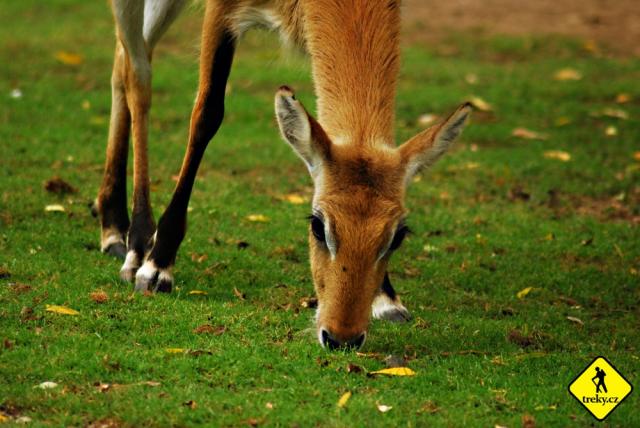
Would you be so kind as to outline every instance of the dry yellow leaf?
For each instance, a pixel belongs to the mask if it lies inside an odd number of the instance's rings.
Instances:
[[[34,386],[34,388],[47,389],[52,389],[58,387],[58,384],[55,382],[49,381],[45,381],[36,386]]]
[[[51,305],[46,305],[46,311],[65,315],[71,315],[75,316],[80,314],[80,312],[65,306]]]
[[[493,110],[493,109],[492,105],[487,102],[483,99],[479,97],[475,97],[470,98],[469,101],[473,106],[474,107],[479,110],[485,112],[489,112]]]
[[[371,372],[368,373],[371,375],[378,375],[399,376],[413,376],[417,374],[409,368],[405,367],[393,367]]]
[[[64,51],[59,51],[55,53],[55,58],[60,62],[67,65],[79,65],[83,62],[83,58],[81,55]]]
[[[616,108],[604,108],[601,112],[602,115],[607,117],[624,120],[628,120],[629,116],[628,112],[622,109]]]
[[[557,150],[551,150],[549,151],[545,151],[544,153],[544,157],[548,159],[552,159],[559,160],[563,162],[567,162],[571,160],[571,156],[568,152]]]
[[[565,126],[571,123],[572,121],[569,117],[563,116],[559,117],[555,120],[555,125],[559,127]]]
[[[188,292],[188,295],[207,295],[208,293],[206,291],[200,290],[192,290]]]
[[[339,400],[337,404],[339,408],[344,408],[351,397],[352,395],[353,394],[349,391],[348,391],[342,395]]]
[[[53,204],[51,205],[46,205],[45,207],[45,211],[48,212],[65,212],[65,209],[63,205],[57,204]]]
[[[175,354],[184,353],[186,349],[182,348],[167,348],[165,349],[166,353]]]
[[[465,75],[465,81],[469,84],[473,85],[477,84],[479,80],[477,75],[474,73],[469,73]]]
[[[633,156],[634,160],[639,161],[640,161],[640,151],[635,151],[637,152],[634,152]]]
[[[307,202],[307,198],[297,194],[288,194],[284,196],[284,199],[288,202],[295,205],[299,205],[303,204]]]
[[[631,95],[627,93],[621,93],[617,95],[615,100],[617,104],[622,104],[630,102],[632,99]]]
[[[570,321],[579,325],[582,326],[584,325],[584,322],[580,319],[576,317],[570,316],[565,317]]]
[[[4,413],[0,412],[0,423],[1,423],[5,422],[9,420],[9,416],[5,415]]]
[[[418,124],[422,126],[428,126],[433,124],[438,120],[438,116],[437,116],[433,114],[427,114],[422,114],[418,119]]]
[[[516,294],[517,298],[521,299],[528,295],[533,289],[533,287],[527,287],[521,290]]]
[[[530,140],[546,140],[548,137],[544,134],[524,128],[518,127],[520,128],[515,128],[512,132],[512,136],[519,138]]]
[[[378,411],[382,412],[380,413],[385,413],[389,411],[393,408],[392,406],[388,406],[383,404],[376,404]]]
[[[251,214],[246,217],[247,220],[253,222],[261,222],[265,223],[269,221],[269,218],[261,214]]]
[[[605,135],[609,137],[613,137],[618,135],[618,129],[614,126],[608,126],[605,130]]]
[[[554,79],[560,81],[576,81],[582,79],[582,74],[578,71],[572,68],[564,68],[557,71],[554,75]]]

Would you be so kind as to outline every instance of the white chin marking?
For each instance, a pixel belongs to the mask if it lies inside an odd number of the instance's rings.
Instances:
[[[404,322],[410,320],[411,316],[408,310],[400,302],[400,300],[394,301],[384,294],[379,294],[374,300],[372,307],[372,315],[374,319],[379,319],[398,322]]]

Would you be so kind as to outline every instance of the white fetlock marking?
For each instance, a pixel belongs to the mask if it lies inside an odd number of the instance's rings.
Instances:
[[[153,261],[146,261],[138,270],[136,274],[136,281],[141,280],[151,280],[155,274],[158,269]]]
[[[137,269],[140,265],[140,261],[138,256],[136,252],[132,250],[127,253],[125,260],[121,269],[121,271],[132,270],[133,270]]]
[[[124,244],[122,237],[117,234],[110,234],[103,239],[101,245],[101,250],[102,252],[106,252],[109,247],[116,244]]]
[[[385,294],[379,294],[374,300],[372,307],[372,314],[373,318],[378,319],[386,319],[390,313],[397,313],[408,314],[408,310],[400,303],[399,298],[397,302],[392,300]]]
[[[158,282],[162,281],[171,283],[173,282],[173,278],[171,272],[169,268],[165,269],[161,269],[158,278]]]

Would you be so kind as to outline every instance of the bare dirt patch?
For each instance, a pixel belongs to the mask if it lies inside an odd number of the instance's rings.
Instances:
[[[607,54],[640,56],[640,6],[637,0],[537,0],[533,1],[511,0],[405,0],[403,4],[403,21],[410,40],[421,40],[429,43],[438,41],[452,33],[472,30],[483,34],[492,35],[504,34],[521,36],[554,34],[575,37],[594,42]]]

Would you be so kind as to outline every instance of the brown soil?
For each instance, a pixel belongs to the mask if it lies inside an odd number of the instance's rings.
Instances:
[[[606,51],[619,55],[627,55],[640,56],[640,3],[636,0],[536,0],[530,1],[514,0],[403,0],[403,20],[410,37],[429,42],[436,42],[451,33],[473,30],[489,35],[505,34],[510,35],[543,35],[554,34],[577,37],[604,47]]]

